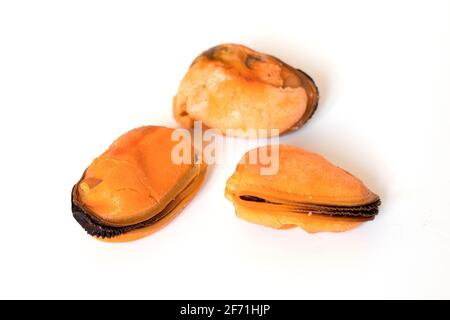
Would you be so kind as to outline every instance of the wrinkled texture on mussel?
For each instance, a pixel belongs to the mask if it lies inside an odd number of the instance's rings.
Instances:
[[[218,129],[224,134],[243,137],[250,137],[246,130],[273,129],[278,129],[280,134],[287,131],[299,128],[311,117],[317,107],[319,96],[318,90],[313,80],[305,73],[288,65],[275,57],[258,52],[241,45],[231,44],[224,44],[209,49],[196,58],[181,83],[173,102],[173,113],[176,120],[184,127],[192,127],[195,120],[201,120],[204,126]],[[227,128],[237,130],[232,132],[226,132]],[[269,131],[266,136],[274,135]]]
[[[191,144],[189,157],[191,157],[190,163],[175,164],[172,160],[172,149],[180,142],[171,140],[173,129],[153,126],[148,126],[135,129],[125,134],[115,141],[106,152],[92,162],[72,191],[72,208],[73,216],[84,229],[92,236],[111,241],[131,241],[152,233],[158,230],[174,218],[193,197],[200,187],[206,168],[202,162],[201,155],[197,155]]]
[[[233,202],[238,216],[247,221],[276,228],[288,228],[298,226],[311,233],[320,232],[343,232],[354,228],[363,222],[374,219],[378,212],[378,207],[381,203],[379,197],[368,189],[360,180],[341,168],[335,166],[321,156],[294,146],[280,145],[277,153],[275,145],[270,145],[253,150],[246,154],[238,165],[234,174],[228,179],[225,193],[227,198]],[[279,169],[274,175],[263,175],[261,169],[268,166],[267,159],[275,155],[279,156]],[[264,165],[260,160],[264,156]],[[254,156],[249,156],[252,151]],[[275,156],[271,161],[276,161]]]

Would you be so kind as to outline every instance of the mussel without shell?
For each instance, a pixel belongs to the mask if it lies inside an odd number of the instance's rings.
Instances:
[[[360,180],[341,168],[335,166],[319,155],[294,146],[279,145],[279,170],[273,175],[261,175],[261,170],[264,166],[259,160],[251,163],[248,152],[237,167],[235,173],[228,179],[225,193],[227,198],[233,202],[235,207],[237,216],[250,222],[281,229],[298,226],[311,233],[320,232],[343,232],[354,228],[364,222],[374,219],[378,212],[378,207],[381,203],[379,197],[368,189]],[[258,149],[259,154],[270,154],[271,148],[278,147],[269,145]]]
[[[92,162],[72,191],[72,208],[73,216],[84,229],[91,235],[103,240],[116,242],[131,241],[155,232],[172,220],[187,204],[193,197],[198,190],[202,182],[206,168],[202,162],[201,155],[196,154],[192,146],[191,163],[175,164],[171,158],[172,149],[178,142],[170,140],[173,129],[153,126],[147,126],[135,129],[125,134],[115,141],[106,152]]]
[[[222,133],[234,136],[249,137],[248,130],[256,130],[263,129],[268,130],[266,136],[272,136],[271,129],[278,129],[280,134],[301,127],[312,115],[317,107],[319,96],[318,90],[312,78],[302,71],[292,67],[275,57],[255,51],[242,45],[232,44],[224,44],[209,49],[196,58],[181,82],[176,96],[173,101],[173,113],[176,120],[183,126],[187,128],[192,127],[195,120],[199,120],[207,127],[219,129]]]

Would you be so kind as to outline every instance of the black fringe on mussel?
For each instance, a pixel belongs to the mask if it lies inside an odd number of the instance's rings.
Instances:
[[[297,123],[294,127],[300,124],[302,125],[304,124],[313,116],[317,109],[320,98],[320,93],[318,88],[315,82],[310,75],[300,69],[297,69],[297,71],[304,75],[307,79],[309,79],[315,90],[317,94],[317,98],[315,103],[312,107],[312,109],[309,113],[309,114],[305,120],[301,121],[301,123]]]
[[[300,213],[309,214],[315,214],[328,216],[332,216],[354,218],[365,218],[371,221],[378,213],[378,208],[381,204],[380,200],[375,201],[375,202],[360,206],[337,206],[314,204],[303,204],[299,205],[298,209],[293,210]],[[242,200],[247,201],[280,205],[281,203],[267,201],[266,199],[260,198],[255,196],[247,195],[241,195],[239,198]]]
[[[104,238],[112,238],[126,233],[134,230],[150,226],[150,225],[154,224],[164,218],[168,213],[162,213],[158,214],[147,220],[133,225],[117,227],[118,226],[110,226],[106,225],[101,221],[88,212],[77,203],[74,198],[74,190],[71,197],[72,209],[72,214],[75,219],[83,228],[88,234],[95,237]]]

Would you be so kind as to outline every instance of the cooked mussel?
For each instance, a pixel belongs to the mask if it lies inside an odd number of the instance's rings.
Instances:
[[[228,179],[225,193],[227,198],[233,202],[235,207],[237,216],[250,222],[281,229],[298,226],[311,233],[320,232],[343,232],[354,228],[364,222],[374,219],[378,212],[378,207],[381,203],[379,197],[368,189],[360,180],[346,171],[332,164],[321,156],[297,147],[288,145],[270,145],[253,150],[246,154],[238,165],[234,174]],[[261,174],[261,168],[267,166],[267,161],[263,164],[259,159],[251,161],[250,153],[267,154],[275,153],[273,148],[279,148],[277,152],[279,162],[278,171],[272,175]]]
[[[171,140],[173,129],[154,126],[145,126],[128,132],[115,141],[101,156],[94,160],[84,173],[81,179],[74,187],[72,193],[72,208],[73,216],[88,234],[103,240],[115,242],[131,241],[155,232],[172,220],[187,204],[194,196],[202,182],[206,169],[201,156],[191,147],[190,160],[176,165],[172,160],[172,149],[178,142]]]
[[[176,120],[183,126],[187,128],[192,127],[195,120],[201,121],[205,127],[217,128],[224,134],[235,136],[246,137],[250,136],[249,130],[267,130],[266,136],[275,135],[269,130],[274,129],[279,130],[279,134],[301,127],[312,115],[317,107],[319,96],[318,90],[312,78],[302,71],[294,68],[275,57],[255,51],[242,45],[232,44],[224,44],[212,48],[204,52],[195,59],[181,82],[177,93],[173,100],[173,113]]]

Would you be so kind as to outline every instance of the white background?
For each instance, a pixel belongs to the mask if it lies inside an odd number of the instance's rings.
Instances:
[[[0,6],[0,126],[1,151],[0,180],[0,298],[409,298],[450,298],[450,110],[450,1],[232,1],[168,1],[1,1]],[[210,168],[206,182],[196,198],[173,223],[150,237],[129,244],[106,244],[88,237],[71,216],[69,192],[86,167],[122,133],[145,124],[176,126],[171,114],[171,99],[193,58],[204,49],[223,42],[237,42],[274,55],[310,74],[316,81],[321,93],[320,109],[304,128],[281,139],[319,153],[361,178],[383,201],[380,214],[374,221],[348,233],[310,235],[299,229],[279,231],[247,223],[236,218],[232,204],[223,197],[226,179],[232,174],[237,161],[250,146],[244,144],[233,153],[227,153],[227,163]]]

